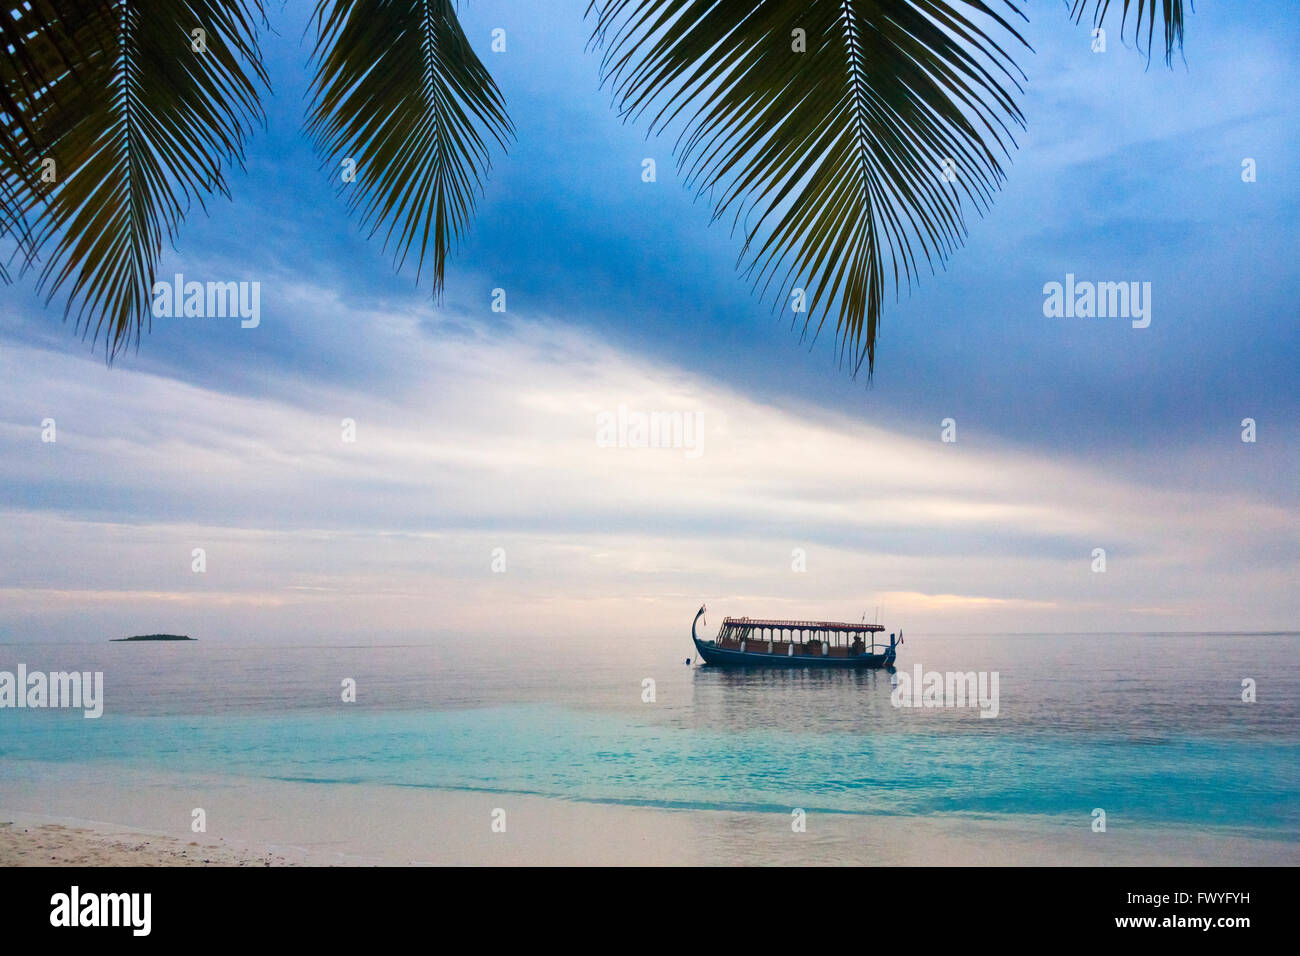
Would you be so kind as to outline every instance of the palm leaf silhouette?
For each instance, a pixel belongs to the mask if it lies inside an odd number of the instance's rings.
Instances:
[[[714,218],[728,214],[743,231],[742,269],[778,306],[806,288],[804,331],[834,314],[841,359],[873,369],[877,331],[886,291],[941,263],[965,235],[963,198],[982,208],[1004,175],[999,160],[1013,143],[1009,125],[1024,123],[1010,92],[1018,87],[1016,67],[1001,43],[1025,43],[1006,18],[982,2],[942,4],[919,0],[886,4],[861,0],[811,0],[801,4],[652,0],[613,0],[598,8],[593,38],[605,47],[602,75],[612,83],[617,109],[629,118],[648,114],[652,133],[681,118],[676,152],[688,185],[714,197]]]
[[[30,9],[37,41],[8,51],[5,102],[9,139],[0,158],[6,165],[6,223],[25,236],[26,265],[44,257],[37,284],[49,300],[61,292],[66,298],[65,317],[75,311],[77,327],[97,341],[102,331],[110,358],[138,336],[149,321],[150,292],[165,237],[170,242],[192,204],[216,192],[229,195],[222,167],[242,162],[244,141],[262,115],[257,87],[269,85],[258,50],[258,27],[264,20],[260,0],[121,0],[86,3],[44,0]],[[57,181],[44,185],[37,176],[42,158],[54,159]],[[20,57],[40,59],[44,69],[24,69]]]
[[[601,78],[612,86],[615,107],[627,119],[646,118],[649,134],[680,126],[674,148],[687,185],[713,202],[715,219],[728,215],[743,239],[738,268],[778,308],[804,292],[803,332],[817,334],[832,316],[841,360],[848,358],[856,375],[864,360],[870,377],[885,296],[941,264],[966,237],[965,203],[982,213],[1004,178],[1001,161],[1015,144],[1011,129],[1024,121],[1014,99],[1022,76],[1009,51],[1029,49],[1013,22],[1020,10],[1008,0],[807,0],[799,3],[722,0],[592,0],[593,42],[604,49]],[[1167,44],[1182,40],[1181,0],[1163,0]],[[1134,29],[1154,25],[1156,0],[1137,0]],[[1095,21],[1105,20],[1110,0],[1093,0]],[[1090,3],[1073,0],[1072,15],[1078,22]]]
[[[431,240],[433,294],[442,293],[446,260],[467,229],[491,161],[488,136],[504,149],[514,130],[495,82],[472,50],[460,26],[451,0],[429,0],[423,3],[398,0],[323,0],[317,7],[318,40],[314,54],[317,66],[307,128],[328,168],[350,158],[355,162],[356,181],[340,183],[348,195],[348,210],[358,213],[371,236],[383,229],[385,250],[392,246],[399,270],[414,245],[417,251],[417,282]]]
[[[1149,60],[1153,48],[1152,44],[1157,18],[1162,22],[1164,57],[1167,64],[1172,62],[1174,50],[1182,47],[1184,28],[1183,0],[1122,0],[1120,19],[1121,36],[1129,21],[1130,9],[1134,14],[1134,36],[1140,50],[1142,39],[1141,35],[1145,20],[1146,34],[1146,52]],[[1093,10],[1093,27],[1101,27],[1111,7],[1112,0],[1072,0],[1071,15],[1076,23],[1081,21],[1090,6]]]
[[[55,104],[67,110],[87,75],[85,63],[94,57],[105,36],[91,33],[108,21],[92,3],[60,13],[44,0],[36,0],[21,7],[2,9],[0,17],[0,165],[5,173],[0,182],[0,236],[8,236],[16,242],[15,256],[29,264],[36,250],[27,214],[41,190],[33,188],[32,164],[47,155],[48,145],[42,132],[42,119]],[[8,270],[0,263],[0,279],[10,282]]]
[[[832,320],[842,360],[871,374],[885,296],[944,262],[966,236],[965,207],[988,208],[1023,117],[1014,101],[1022,75],[1011,53],[1028,48],[1015,24],[1020,9],[1010,0],[593,0],[593,41],[604,48],[602,72],[625,119],[648,118],[649,133],[680,125],[675,151],[685,179],[743,234],[738,266],[776,308],[796,289],[806,290],[802,332],[816,335]],[[150,292],[164,238],[171,240],[192,203],[228,190],[222,169],[242,163],[245,139],[262,116],[258,90],[269,87],[257,42],[266,15],[260,0],[13,0],[0,9],[0,228],[22,270],[40,264],[38,285],[49,301],[61,293],[84,335],[104,333],[109,360],[148,325]],[[317,0],[315,71],[306,127],[326,167],[351,157],[358,178],[340,186],[371,235],[381,231],[399,269],[414,248],[419,279],[431,243],[434,293],[442,291],[446,260],[467,229],[491,161],[491,140],[504,149],[514,131],[498,88],[465,39],[452,0]],[[1183,40],[1184,0],[1069,0],[1069,16],[1101,26],[1115,11],[1149,58],[1159,24],[1167,63]],[[206,30],[206,53],[191,50],[191,30]],[[56,182],[41,178],[45,159],[55,163]]]

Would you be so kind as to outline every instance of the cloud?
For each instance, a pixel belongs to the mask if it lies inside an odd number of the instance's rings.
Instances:
[[[887,311],[875,389],[835,372],[825,343],[810,358],[735,275],[736,242],[667,174],[654,186],[639,181],[640,158],[652,154],[668,172],[671,145],[611,116],[575,3],[570,35],[542,46],[526,41],[555,14],[513,10],[512,53],[493,66],[519,120],[520,141],[494,170],[472,231],[448,275],[448,302],[437,309],[349,221],[297,130],[305,76],[293,45],[273,48],[269,130],[251,142],[248,176],[234,178],[234,201],[188,222],[162,273],[262,283],[262,325],[165,319],[110,372],[22,286],[6,290],[0,337],[1,630],[56,637],[193,629],[233,638],[495,632],[502,612],[525,616],[540,633],[674,630],[701,599],[725,612],[850,617],[883,602],[919,629],[1291,628],[1297,619],[1297,328],[1293,318],[1296,177],[1289,162],[1295,37],[1236,11],[1199,11],[1189,24],[1188,68],[1152,66],[1113,40],[1106,55],[1088,53],[1088,31],[1047,8],[1033,15],[1024,135],[1005,192],[946,270]],[[1154,280],[1157,309],[1151,329],[1042,318],[1041,285],[1065,274]],[[697,416],[700,455],[687,448],[600,447],[597,417],[620,410]],[[1247,187],[1237,176],[1242,155],[1260,160],[1260,180]],[[488,312],[490,289],[508,288],[510,313]],[[1258,444],[1237,440],[1244,416],[1259,420]],[[957,418],[959,442],[939,442],[939,419]],[[40,420],[57,419],[59,442],[40,443]],[[204,576],[189,571],[193,547],[209,554]],[[468,7],[477,37],[495,14]],[[1108,572],[1090,571],[1094,547],[1107,548]],[[356,443],[342,441],[342,419],[356,421]],[[505,548],[506,572],[491,571],[494,548]],[[804,549],[807,571],[791,571],[793,549]]]
[[[12,636],[173,629],[189,633],[193,619],[219,634],[289,636],[306,627],[318,635],[495,631],[504,608],[551,634],[672,627],[701,599],[736,613],[858,618],[864,608],[884,603],[917,628],[1087,629],[1201,618],[1219,626],[1282,626],[1294,620],[1295,600],[1282,583],[1297,572],[1294,509],[1219,490],[1183,491],[1127,480],[1101,467],[1034,454],[959,431],[956,444],[941,443],[938,425],[919,434],[893,431],[810,405],[773,405],[549,319],[456,320],[464,331],[450,348],[417,310],[357,322],[376,336],[350,355],[363,382],[395,360],[421,371],[370,389],[296,380],[238,395],[152,373],[106,369],[93,359],[20,346],[0,353],[6,542],[0,573],[6,600],[0,623]],[[602,447],[597,422],[619,410],[696,417],[700,454],[685,447]],[[1091,572],[1092,548],[1107,548],[1108,572]],[[41,443],[40,421],[57,419],[57,443]],[[204,548],[207,572],[191,572],[191,552]],[[344,441],[344,418],[355,422],[355,442]],[[807,570],[792,570],[798,548]],[[498,548],[506,570],[492,571]]]

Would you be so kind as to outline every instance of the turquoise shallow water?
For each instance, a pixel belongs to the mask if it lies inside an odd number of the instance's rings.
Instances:
[[[685,666],[676,643],[648,641],[602,658],[586,648],[560,654],[538,643],[504,659],[485,659],[458,647],[290,648],[191,646],[0,645],[0,669],[80,667],[105,671],[106,715],[95,721],[69,711],[0,710],[0,759],[102,764],[313,783],[325,786],[364,784],[531,793],[579,800],[686,808],[922,815],[958,813],[1082,817],[1102,806],[1111,821],[1233,829],[1286,840],[1300,837],[1300,682],[1294,634],[1250,637],[1181,636],[910,638],[906,648],[926,669],[999,670],[999,717],[981,720],[977,710],[906,710],[890,705],[890,676],[883,673],[728,672]],[[342,703],[338,688],[343,676],[357,680],[357,703]],[[1241,702],[1241,679],[1256,675],[1257,702]],[[1210,666],[1208,656],[1229,645],[1234,666]],[[641,699],[644,678],[655,679],[655,702]],[[1091,665],[1076,652],[1092,647]]]

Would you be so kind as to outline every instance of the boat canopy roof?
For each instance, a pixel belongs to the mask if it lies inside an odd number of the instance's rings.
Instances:
[[[819,630],[858,633],[885,631],[884,625],[875,624],[857,624],[817,621],[780,620],[753,619],[746,617],[735,618],[728,617],[724,619],[724,625],[735,625],[758,628]]]

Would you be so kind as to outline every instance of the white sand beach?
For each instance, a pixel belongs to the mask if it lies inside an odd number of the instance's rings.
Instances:
[[[25,815],[16,815],[19,819],[0,821],[0,867],[101,866],[266,866],[291,864],[284,856],[268,852],[262,856],[217,844],[183,840],[159,834],[144,833],[101,825],[94,827],[74,826],[49,822]]]

